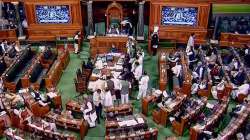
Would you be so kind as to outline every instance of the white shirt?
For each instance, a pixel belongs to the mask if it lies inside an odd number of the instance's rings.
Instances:
[[[1,43],[1,45],[3,52],[4,52],[8,51],[5,49],[5,44],[3,43]]]
[[[133,73],[134,73],[135,78],[138,80],[139,80],[142,75],[142,65],[140,65],[136,67]]]
[[[187,46],[190,47],[190,46],[194,46],[194,40],[193,36],[190,36],[188,40]]]
[[[112,96],[110,91],[106,92],[105,91],[103,102],[104,107],[114,106],[113,105]]]
[[[101,95],[99,93],[98,94],[96,90],[93,94],[93,102],[95,106],[99,106],[99,105],[101,102]]]
[[[238,97],[238,94],[242,94],[247,95],[249,90],[249,84],[245,83],[247,84],[244,84],[238,87],[238,90],[236,92]]]
[[[178,77],[179,77],[182,67],[181,65],[177,65],[173,67],[172,70],[174,74]]]
[[[118,90],[122,89],[121,88],[120,80],[116,78],[114,78],[110,79],[114,82],[114,89]]]
[[[141,56],[143,55],[139,56],[138,62],[140,62],[138,63],[142,65],[143,63],[143,56]]]
[[[147,89],[148,87],[149,77],[150,76],[146,75],[144,76],[143,76],[139,82],[140,86],[140,88]]]

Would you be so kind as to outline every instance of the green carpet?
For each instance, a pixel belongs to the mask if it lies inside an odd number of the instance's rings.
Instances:
[[[81,63],[82,61],[86,61],[89,56],[89,43],[84,43],[82,49],[81,53],[78,55],[74,54],[70,54],[70,62],[63,74],[57,87],[60,91],[62,96],[62,101],[64,109],[67,101],[71,99],[76,100],[76,95],[78,95],[75,90],[74,82],[74,78],[76,74],[76,70],[81,67]],[[150,83],[149,88],[158,88],[158,68],[157,70],[158,64],[158,57],[156,56],[150,56],[147,52],[147,43],[139,43],[139,46],[145,50],[144,65],[144,69],[146,70],[150,77]],[[169,123],[166,127],[159,125],[158,125],[153,121],[152,116],[152,110],[158,107],[151,105],[149,107],[150,111],[147,120],[149,127],[158,128],[159,132],[158,135],[158,139],[160,140],[164,140],[166,137],[171,136],[175,136],[179,138],[177,139],[184,140],[188,140],[189,138],[189,131],[187,128],[184,132],[184,134],[182,137],[178,137],[172,130],[172,127]],[[85,140],[103,140],[105,136],[105,133],[104,120],[101,120],[101,124],[94,128],[90,128],[86,136],[85,135]],[[136,97],[139,91],[134,89],[131,96],[130,101],[131,101],[134,108],[134,113],[140,113],[141,111],[141,105],[140,101],[135,100]],[[224,118],[219,124],[219,126],[214,131],[219,132],[225,128],[231,119],[227,112]],[[61,132],[74,134],[79,140],[79,133],[60,129]],[[228,110],[229,113],[231,111],[232,107],[234,107],[236,103],[234,102],[230,102]],[[209,102],[214,102],[214,100],[209,100]],[[1,138],[4,139],[6,138]]]
[[[76,99],[75,96],[78,95],[75,90],[73,79],[75,77],[75,73],[78,67],[79,69],[81,65],[80,65],[83,60],[86,61],[89,56],[89,43],[84,43],[83,46],[82,51],[79,55],[73,54],[70,55],[70,62],[68,66],[64,72],[60,81],[58,85],[58,89],[61,91],[63,104],[64,106],[66,102],[71,99]],[[157,70],[158,64],[158,57],[156,56],[150,56],[147,52],[147,43],[139,43],[139,46],[145,50],[144,65],[144,69],[146,70],[150,77],[150,81],[149,88],[158,88],[158,68]],[[189,131],[187,128],[184,132],[184,134],[182,137],[178,137],[172,130],[172,127],[169,123],[166,128],[153,122],[152,116],[151,114],[153,109],[157,107],[151,105],[149,114],[147,118],[148,123],[150,128],[151,127],[158,128],[159,132],[158,135],[158,139],[161,140],[165,139],[166,136],[175,136],[182,140],[188,140],[189,138]],[[90,128],[85,139],[88,140],[99,140],[104,139],[105,133],[104,120],[102,120],[100,125],[98,125],[94,128]],[[141,111],[141,105],[140,101],[135,100],[136,97],[139,91],[134,89],[131,96],[130,101],[132,102],[134,109],[134,113],[140,113]],[[225,128],[229,122],[231,118],[228,114],[226,114],[223,121],[219,123],[219,127],[215,128],[216,132],[219,132]],[[228,112],[230,112],[231,108],[235,106],[235,102],[230,102],[229,109],[228,107]],[[79,134],[78,134],[74,132],[72,133],[79,137]],[[213,100],[209,100],[209,102],[213,102]],[[66,131],[64,132],[68,132],[70,131]]]
[[[89,49],[89,45],[90,44],[86,43],[83,46],[82,51],[79,55],[73,54],[70,55],[70,62],[68,66],[64,72],[59,83],[57,87],[60,91],[62,95],[62,99],[63,105],[64,106],[67,101],[71,99],[76,99],[75,96],[78,95],[75,90],[73,79],[75,77],[75,73],[77,69],[81,67],[80,63],[84,60],[86,61],[89,55],[88,53]],[[144,67],[144,68],[148,73],[150,77],[150,81],[149,88],[158,88],[158,68],[157,70],[158,65],[157,61],[158,57],[154,56],[149,56],[149,55],[146,51],[147,44],[145,43],[140,43],[139,46],[145,50]],[[84,139],[89,140],[104,139],[105,134],[104,121],[102,120],[100,125],[98,125],[94,128],[90,128],[87,135]],[[151,117],[147,117],[147,122],[148,120],[149,127],[154,127],[158,128],[159,132],[158,137],[159,140],[165,139],[166,136],[175,136],[171,129],[171,126],[164,127],[160,125],[155,124],[153,120],[152,119],[151,115],[148,115]],[[134,109],[134,113],[138,113],[141,112],[141,105],[140,101],[135,100],[136,96],[137,96],[138,92],[137,90],[133,90],[132,94],[132,98],[129,100],[132,102]],[[184,135],[184,137],[179,137],[182,139],[188,139],[188,130]],[[72,134],[74,134],[78,137],[80,136],[79,135],[75,133]],[[150,108],[154,108],[156,107],[150,106]]]

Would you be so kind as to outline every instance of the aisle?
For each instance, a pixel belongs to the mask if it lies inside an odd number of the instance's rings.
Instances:
[[[74,98],[77,94],[75,90],[75,88],[73,78],[75,77],[75,73],[78,68],[80,68],[82,60],[83,60],[87,61],[89,49],[89,43],[84,43],[83,49],[81,53],[80,52],[80,57],[77,55],[72,53],[70,56],[70,62],[68,66],[64,72],[59,83],[57,87],[61,91],[62,97],[63,107],[65,107],[65,103],[69,100]],[[139,45],[145,50],[144,67],[145,71],[146,70],[150,77],[150,82],[149,86],[154,88],[158,88],[158,71],[157,67],[158,63],[158,57],[154,56],[150,56],[147,52],[147,44],[145,43],[140,43]],[[150,107],[151,110],[149,116],[147,119],[149,126],[150,127],[154,127],[158,128],[159,132],[158,135],[158,139],[161,140],[165,139],[166,136],[175,136],[171,129],[171,126],[164,127],[160,125],[155,124],[152,118],[151,112],[152,112],[153,107]],[[104,139],[105,133],[104,121],[102,120],[101,119],[101,124],[94,128],[89,129],[87,136],[86,135],[85,140],[100,140]],[[140,113],[141,111],[141,105],[140,101],[135,100],[136,97],[138,93],[138,90],[133,90],[132,94],[133,98],[130,99],[134,108],[134,113]],[[184,136],[179,138],[183,140],[190,138],[188,136],[188,131],[185,131]],[[69,132],[75,134],[78,136],[80,135],[74,132]],[[70,131],[66,131],[64,132],[68,132]]]

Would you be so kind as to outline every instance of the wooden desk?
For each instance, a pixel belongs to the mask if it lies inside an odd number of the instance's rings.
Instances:
[[[137,114],[133,115],[126,116],[120,117],[118,117],[114,119],[108,119],[105,121],[106,135],[116,134],[118,133],[122,133],[123,131],[127,131],[124,133],[128,133],[130,129],[131,130],[137,130],[144,129],[144,130],[148,129],[147,121],[146,120],[142,114]],[[143,121],[143,123],[139,123],[138,120],[139,120],[138,118],[142,119]],[[133,121],[133,124],[128,125],[128,121]]]
[[[25,104],[31,111],[34,115],[34,116],[38,117],[42,117],[49,112],[50,108],[48,104],[43,106],[43,104],[42,106],[39,102],[35,101],[35,100],[31,94],[32,93],[27,92],[25,93],[23,93],[22,96],[24,100]]]
[[[119,104],[121,105],[109,107],[105,108],[104,112],[107,113],[111,113],[111,111],[114,115],[115,116],[125,116],[132,115],[133,113],[133,108],[132,104]]]
[[[148,130],[141,132],[141,131],[130,133],[129,135],[125,135],[121,133],[120,135],[109,135],[105,136],[105,140],[123,139],[139,139],[143,138],[143,140],[157,140],[158,132],[159,131],[155,128],[153,129]]]
[[[42,85],[43,80],[45,75],[47,74],[48,68],[44,67],[43,66],[39,61],[36,61],[32,63],[31,67],[27,70],[25,74],[21,79],[21,83],[23,88],[34,87],[34,90],[40,90],[40,88]]]
[[[9,128],[4,131],[4,136],[5,134],[6,139],[11,140],[25,140],[24,137],[20,136],[20,133],[19,135],[17,131],[12,129],[13,128]],[[19,130],[18,128],[17,130]]]
[[[70,111],[82,114],[81,107],[81,105],[77,102],[73,100],[69,100],[66,104],[66,110],[70,110]]]
[[[196,106],[189,110],[185,110],[187,111],[185,115],[181,116],[181,118],[180,122],[176,120],[175,119],[172,123],[172,125],[174,132],[178,135],[183,135],[184,130],[186,127],[190,127],[188,125],[188,123],[192,122],[195,117],[198,117],[195,115],[198,115],[205,106],[207,102],[207,98],[201,98],[200,103]]]
[[[45,87],[47,88],[56,87],[56,86],[60,79],[63,71],[62,63],[60,59],[57,59],[53,64],[47,74],[45,78]]]
[[[0,137],[3,136],[4,132],[5,129],[9,127],[10,127],[11,124],[10,119],[7,113],[8,112],[3,111],[2,113],[1,111],[0,120]]]
[[[227,126],[223,131],[221,131],[216,140],[227,140],[233,137],[244,124],[247,120],[250,113],[250,104],[248,104],[244,110],[237,116],[232,118],[228,125]]]
[[[92,57],[96,56],[96,54],[101,54],[110,52],[110,50],[113,44],[116,48],[117,48],[119,52],[121,52],[125,53],[126,51],[126,44],[128,40],[128,37],[116,36],[108,37],[110,36],[97,36],[97,37],[90,39],[90,52]]]
[[[241,34],[227,33],[221,33],[220,40],[220,46],[234,47],[243,48],[245,44],[246,44],[250,43],[250,35],[245,34]]]
[[[12,127],[19,128],[25,130],[27,130],[28,119],[29,120],[31,119],[33,115],[31,111],[27,108],[23,109],[25,110],[19,110],[19,114],[18,115],[14,113],[14,110],[11,110],[10,113],[10,118],[12,126]]]
[[[3,74],[3,79],[5,88],[8,88],[6,89],[12,92],[15,92],[19,86],[22,75],[26,72],[32,63],[33,62],[34,62],[36,58],[36,54],[35,51],[28,49],[26,49],[22,51],[16,59],[17,60],[13,63],[11,65]]]
[[[50,98],[54,108],[58,109],[62,109],[62,101],[61,96],[59,92],[60,91],[53,91],[46,93],[46,97],[47,96]]]
[[[152,93],[152,95],[147,96],[143,98],[141,103],[142,105],[142,112],[146,117],[148,114],[148,108],[150,103],[153,103],[158,99],[162,97],[162,94],[159,95]]]
[[[82,139],[84,139],[84,137],[87,133],[88,129],[88,125],[86,121],[82,119],[76,119],[68,118],[63,115],[61,115],[51,112],[49,112],[45,117],[47,120],[55,122],[56,125],[62,127],[66,129],[70,129],[72,130],[79,131],[81,138]]]
[[[181,56],[181,63],[183,68],[183,72],[184,76],[183,74],[184,77],[183,82],[183,86],[182,84],[181,90],[183,93],[184,94],[188,96],[192,95],[191,94],[192,80],[192,76],[190,70],[189,72],[189,67],[187,59],[185,55],[183,53]]]
[[[153,119],[155,122],[164,126],[166,126],[169,115],[175,112],[181,105],[186,98],[187,96],[181,93],[177,93],[176,98],[172,101],[171,102],[171,107],[169,106],[165,106],[161,105],[159,109],[161,110],[158,111],[154,110],[152,114],[153,118]]]
[[[29,132],[34,133],[36,135],[40,136],[45,139],[52,140],[56,139],[65,140],[76,140],[76,137],[75,136],[61,133],[52,131],[48,127],[44,128],[42,123],[40,121],[38,122],[33,122],[29,124],[28,123],[29,128]]]
[[[38,59],[42,65],[44,67],[49,69],[50,67],[54,62],[57,58],[58,57],[58,53],[57,50],[53,49],[49,50],[51,51],[51,54],[48,59],[45,59],[44,57],[45,53],[49,54],[46,52],[41,52],[38,57]]]
[[[190,139],[193,140],[198,140],[199,138],[200,133],[203,131],[208,130],[214,127],[211,127],[217,122],[218,122],[221,117],[227,110],[228,105],[229,101],[229,98],[224,98],[222,102],[218,107],[214,113],[207,118],[205,124],[198,124],[198,122],[195,126],[191,127],[189,132],[190,134]]]
[[[17,40],[17,36],[16,29],[1,29],[0,32],[0,40],[4,40],[4,39],[8,40],[15,41]]]
[[[169,68],[167,60],[167,54],[164,52],[163,52],[159,54],[158,59],[158,63],[159,79],[159,89],[162,91],[166,89],[168,79],[167,75],[167,71]]]

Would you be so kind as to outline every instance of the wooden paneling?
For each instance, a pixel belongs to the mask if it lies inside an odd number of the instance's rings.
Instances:
[[[221,33],[220,40],[220,46],[237,47],[243,48],[244,46],[245,45],[249,43],[250,43],[250,35],[245,34],[241,34],[227,33]]]
[[[0,40],[4,40],[5,39],[13,41],[17,40],[17,38],[16,29],[5,29],[7,30],[3,29],[5,30],[0,30]]]
[[[76,32],[82,30],[82,18],[81,14],[80,1],[78,0],[52,0],[54,1],[48,0],[25,0],[24,3],[25,9],[28,25],[28,34],[29,40],[55,40],[57,36],[58,37],[73,37]],[[69,24],[38,24],[36,21],[35,6],[37,5],[69,5],[70,9],[71,21]]]
[[[207,35],[208,29],[208,21],[210,13],[210,4],[208,3],[194,3],[194,1],[186,1],[188,2],[176,0],[178,1],[177,2],[173,2],[173,0],[164,0],[166,1],[160,0],[154,0],[156,1],[151,1],[150,9],[150,13],[149,38],[149,47],[151,47],[150,44],[151,40],[150,39],[150,35],[153,31],[153,27],[155,26],[159,26],[159,39],[167,39],[174,40],[179,43],[186,43],[191,33],[195,33],[196,37],[195,38],[195,43],[198,44],[202,44],[206,42]],[[171,26],[162,25],[161,22],[161,10],[163,6],[184,7],[197,7],[198,9],[197,25],[195,26],[175,26],[171,25]]]
[[[97,54],[101,54],[110,52],[112,45],[114,45],[118,50],[118,52],[124,52],[122,53],[126,52],[126,44],[128,40],[128,37],[116,37],[112,36],[114,37],[104,36],[98,36],[92,39],[90,39],[90,48],[91,56],[93,57]]]

